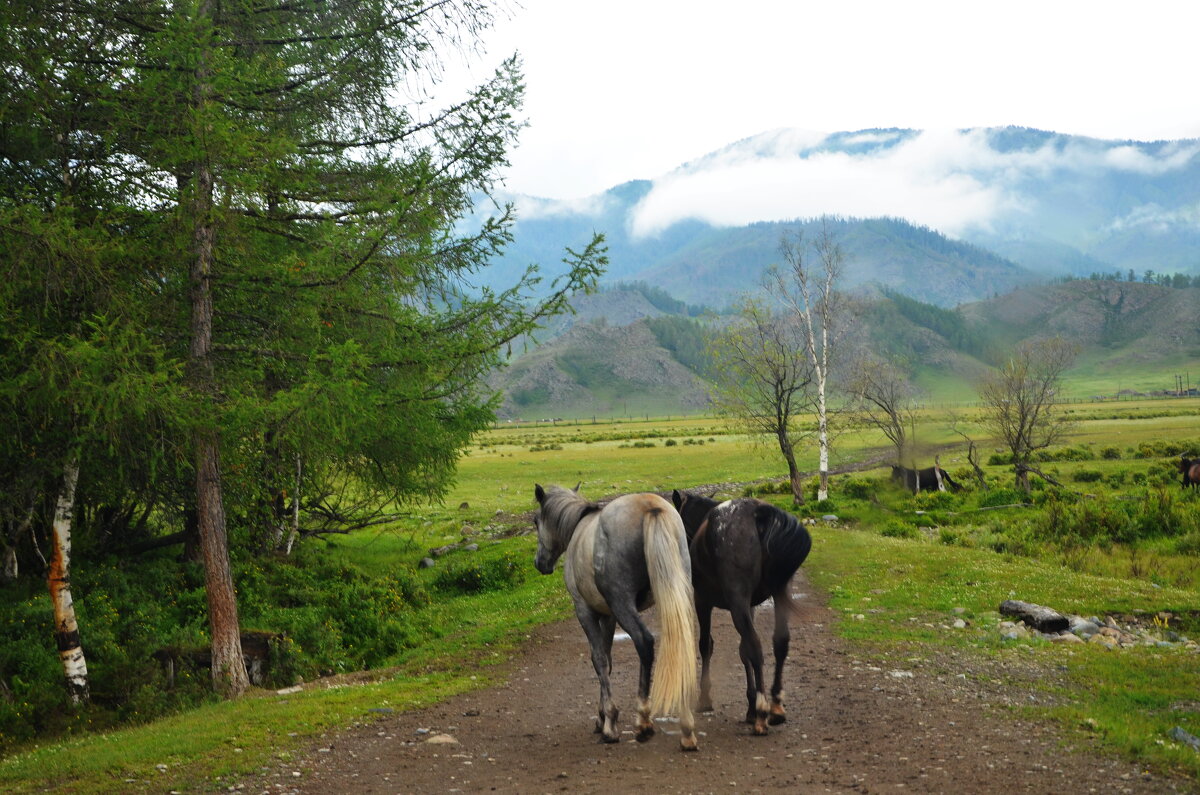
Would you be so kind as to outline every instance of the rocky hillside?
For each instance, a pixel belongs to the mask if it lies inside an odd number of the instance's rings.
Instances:
[[[1075,394],[1113,394],[1118,388],[1169,389],[1174,371],[1200,372],[1200,288],[1177,289],[1133,282],[1079,280],[1028,288],[951,310],[889,292],[859,303],[856,314],[847,318],[842,351],[866,350],[899,364],[936,399],[967,399],[980,375],[999,362],[1022,340],[1044,336],[1062,336],[1079,344],[1080,358],[1068,377],[1078,383]],[[729,321],[728,317],[709,317],[699,321],[663,312],[636,288],[605,292],[582,301],[572,325],[516,360],[510,368],[495,375],[491,384],[505,394],[502,417],[663,415],[699,411],[706,405],[704,330]],[[623,325],[611,321],[611,317],[636,318]]]
[[[695,373],[678,362],[671,352],[662,347],[646,322],[640,321],[618,327],[604,322],[578,323],[560,336],[520,358],[509,368],[496,374],[492,384],[503,391],[504,401],[499,413],[502,418],[536,419],[551,416],[624,416],[647,412],[662,414],[699,412],[707,403],[706,385]]]
[[[992,337],[999,340],[1018,340],[1032,335],[1059,336],[1076,341],[1085,350],[1112,361],[1141,364],[1182,356],[1200,356],[1200,288],[1174,289],[1133,282],[1079,280],[1033,289],[1025,289],[988,301],[965,305],[959,309],[964,319],[978,327],[987,329]]]

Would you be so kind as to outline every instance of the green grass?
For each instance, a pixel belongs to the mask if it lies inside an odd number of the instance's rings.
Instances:
[[[496,665],[508,659],[531,627],[567,616],[569,601],[558,577],[531,576],[515,588],[442,600],[426,609],[423,623],[432,630],[426,642],[405,652],[394,667],[371,675],[381,681],[356,682],[350,676],[344,686],[329,689],[319,684],[294,694],[280,695],[264,690],[238,701],[211,704],[144,725],[35,746],[0,759],[0,790],[8,792],[58,791],[76,793],[106,793],[118,790],[163,792],[174,788],[217,787],[218,779],[246,775],[287,755],[316,735],[377,717],[368,710],[380,708],[403,710],[424,706],[458,693],[491,684]],[[386,567],[390,551],[411,546],[383,534],[374,544],[365,536],[330,551],[359,561],[366,568]],[[503,550],[533,558],[533,538],[523,537],[504,542]],[[421,573],[432,580],[433,570]]]
[[[1082,574],[1051,564],[978,550],[943,547],[925,542],[883,538],[870,533],[833,529],[817,536],[807,570],[810,581],[831,594],[831,606],[847,617],[836,630],[867,654],[912,657],[948,648],[964,653],[1004,659],[1033,659],[1050,670],[1065,671],[1069,688],[1055,693],[1059,706],[1027,708],[1029,712],[1059,721],[1068,732],[1096,733],[1114,751],[1143,763],[1200,777],[1200,754],[1171,740],[1167,734],[1175,725],[1200,736],[1200,714],[1195,707],[1200,685],[1200,657],[1177,649],[1146,647],[1109,651],[1087,645],[1058,645],[1041,641],[1003,642],[995,630],[1000,602],[1013,597],[1081,615],[1163,611],[1180,612],[1200,609],[1200,590],[1153,587],[1150,583]],[[972,626],[962,631],[946,631],[954,607],[964,608]]]
[[[953,607],[963,607],[977,626],[994,619],[997,604],[1009,595],[1075,612],[1200,609],[1200,556],[1179,553],[1175,540],[1155,541],[1137,549],[1116,546],[1067,551],[1043,545],[1030,547],[1031,558],[996,553],[1008,529],[1030,524],[1041,509],[977,513],[975,494],[912,497],[887,487],[884,470],[850,476],[875,500],[851,498],[840,490],[848,478],[834,478],[833,511],[859,530],[819,530],[809,569],[813,581],[830,592],[836,609],[866,618],[841,622],[836,628],[866,653],[905,655],[946,648],[991,657],[1028,653],[1048,665],[1065,665],[1076,688],[1062,706],[1042,712],[1073,731],[1098,732],[1115,751],[1154,765],[1199,774],[1195,759],[1163,738],[1174,724],[1200,735],[1196,711],[1171,711],[1172,704],[1195,703],[1197,659],[1154,648],[1112,652],[1034,644],[1020,652],[983,633],[948,633],[938,628]],[[162,791],[175,787],[217,786],[216,779],[252,772],[328,731],[372,719],[371,708],[409,709],[490,682],[494,664],[508,658],[529,627],[570,615],[560,578],[530,575],[513,588],[455,597],[434,585],[439,568],[414,574],[437,599],[414,620],[424,639],[398,656],[377,682],[282,696],[270,692],[230,704],[213,704],[143,726],[42,744],[0,759],[0,790],[102,792],[123,789]],[[783,479],[783,464],[772,446],[757,446],[712,419],[692,417],[668,420],[502,426],[482,436],[461,463],[458,481],[442,505],[405,506],[402,522],[326,541],[321,553],[377,575],[416,564],[431,548],[467,539],[481,544],[480,558],[533,559],[533,536],[500,538],[533,526],[513,517],[533,510],[533,483],[581,484],[588,497],[715,483]],[[1106,480],[1121,470],[1151,476],[1169,470],[1169,460],[1132,457],[1143,440],[1187,441],[1200,438],[1199,400],[1072,404],[1071,415],[1081,421],[1070,442],[1098,452],[1095,460],[1047,462],[1067,484],[1107,499],[1125,496],[1132,486],[1070,480],[1081,469],[1099,470]],[[944,412],[922,411],[916,434],[923,445],[958,442]],[[840,435],[835,461],[854,460],[884,445],[878,436],[859,430]],[[986,438],[977,410],[960,410],[959,427],[981,441]],[[877,532],[891,521],[916,530],[917,541],[883,537]],[[966,464],[962,448],[942,451],[942,463],[957,476]],[[1009,467],[987,466],[993,485],[1011,486]],[[800,466],[815,470],[815,449],[807,445]],[[1120,450],[1116,461],[1098,456],[1105,446]],[[468,560],[467,553],[450,553],[439,564]],[[985,459],[995,448],[980,441]],[[630,447],[637,440],[654,447]]]

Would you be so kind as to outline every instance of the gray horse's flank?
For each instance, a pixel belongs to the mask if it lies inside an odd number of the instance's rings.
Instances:
[[[596,727],[605,742],[618,742],[620,735],[609,681],[613,636],[617,623],[628,633],[638,652],[640,663],[637,739],[644,742],[655,733],[652,715],[678,714],[681,728],[681,747],[685,750],[697,750],[693,709],[697,689],[696,623],[687,540],[680,517],[671,504],[656,494],[636,494],[619,497],[602,508],[574,491],[555,486],[545,490],[538,484],[534,493],[541,508],[537,514],[538,546],[534,564],[543,575],[551,573],[558,558],[564,556],[564,579],[575,606],[576,615],[588,639],[593,664],[600,682],[600,705]],[[638,613],[656,604],[661,628],[657,652],[655,639]]]

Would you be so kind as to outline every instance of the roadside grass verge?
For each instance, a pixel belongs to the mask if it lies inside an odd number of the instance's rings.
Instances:
[[[374,709],[402,711],[419,708],[465,691],[493,684],[496,666],[507,661],[531,628],[569,615],[569,602],[558,576],[532,576],[511,588],[448,596],[423,609],[420,623],[426,630],[426,641],[403,652],[392,667],[363,674],[349,674],[306,684],[301,692],[284,694],[262,689],[238,701],[211,703],[143,725],[34,746],[0,759],[0,791],[94,793],[223,790],[231,778],[248,775],[287,760],[299,748],[309,745],[322,733],[377,719]],[[512,554],[532,561],[533,539],[522,536],[495,545],[495,554]],[[420,573],[432,583],[435,569]]]
[[[1200,779],[1200,754],[1168,736],[1174,726],[1200,736],[1200,657],[1179,648],[1137,647],[1109,651],[1092,645],[1052,644],[1041,640],[1005,641],[996,630],[999,604],[1009,597],[1046,605],[1065,613],[1102,616],[1117,613],[1195,613],[1200,606],[1200,591],[1156,586],[1148,582],[1082,574],[1038,560],[912,540],[888,538],[864,531],[817,528],[812,555],[805,566],[810,582],[829,593],[831,606],[843,616],[835,630],[867,654],[909,657],[948,648],[1003,660],[1035,661],[1066,676],[1067,691],[1055,693],[1057,706],[1021,708],[1031,714],[1060,721],[1068,733],[1096,733],[1103,743],[1129,759]],[[969,626],[958,631],[949,627],[960,607]]]

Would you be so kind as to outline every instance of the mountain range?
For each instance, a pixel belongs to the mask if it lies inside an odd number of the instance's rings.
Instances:
[[[1010,126],[940,132],[885,128],[823,135],[782,129],[741,140],[656,178],[625,183],[596,196],[570,202],[511,195],[519,213],[512,245],[481,274],[491,285],[507,285],[529,262],[559,263],[564,246],[580,247],[595,230],[606,234],[610,259],[607,281],[646,281],[689,303],[728,306],[739,292],[757,290],[764,267],[779,260],[779,241],[786,230],[812,231],[816,218],[827,217],[848,258],[843,288],[887,289],[946,307],[1006,294],[1021,286],[1063,275],[1163,272],[1200,273],[1200,140],[1144,142],[1103,140]]]
[[[974,401],[977,378],[1004,359],[1018,342],[1041,336],[1059,335],[1078,344],[1079,355],[1066,376],[1066,397],[1114,396],[1123,391],[1153,392],[1175,388],[1175,375],[1200,378],[1200,287],[1181,288],[1109,279],[1082,279],[1028,286],[993,298],[948,309],[891,291],[860,303],[847,325],[842,351],[866,348],[901,367],[927,401]],[[510,418],[665,415],[700,412],[707,404],[707,368],[712,367],[704,352],[707,334],[730,320],[729,315],[690,316],[685,305],[672,301],[660,290],[644,283],[618,286],[576,301],[576,313],[546,332],[539,343],[492,376],[491,385],[505,396],[499,416]]]

